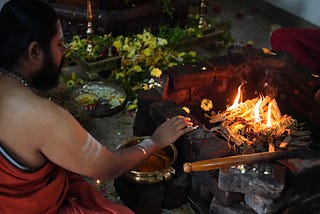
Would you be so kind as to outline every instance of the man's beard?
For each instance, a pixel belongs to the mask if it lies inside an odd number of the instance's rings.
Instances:
[[[33,88],[40,89],[51,89],[57,86],[59,82],[59,78],[63,64],[63,57],[60,65],[56,65],[54,62],[53,58],[49,53],[45,53],[45,55],[42,68],[36,73],[32,76],[31,84]]]

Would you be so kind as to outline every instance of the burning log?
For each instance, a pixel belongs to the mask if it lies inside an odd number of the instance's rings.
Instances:
[[[309,132],[301,132],[301,128],[296,120],[290,116],[282,115],[275,99],[273,99],[269,96],[251,99],[240,103],[242,83],[238,89],[238,93],[233,104],[224,111],[216,115],[210,117],[210,123],[219,123],[219,128],[214,127],[212,130],[219,131],[224,138],[228,140],[230,147],[235,154],[248,154],[256,152],[273,152],[280,149],[288,149],[291,142],[293,147],[296,147],[298,141],[300,146],[309,146],[312,142]],[[305,134],[294,141],[291,134],[299,131],[298,135]]]

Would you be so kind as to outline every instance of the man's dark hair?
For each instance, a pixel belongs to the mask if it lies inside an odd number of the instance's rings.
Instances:
[[[0,36],[0,67],[7,68],[7,69],[14,65],[20,57],[26,54],[28,47],[31,42],[36,41],[39,43],[40,47],[44,49],[48,47],[51,40],[57,31],[57,22],[58,18],[56,12],[49,3],[41,0],[11,0],[4,4],[0,12],[0,27],[1,31]]]

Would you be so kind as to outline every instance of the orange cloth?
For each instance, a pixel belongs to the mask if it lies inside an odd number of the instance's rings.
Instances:
[[[40,169],[34,172],[28,172],[18,169],[10,163],[0,154],[0,214],[7,214],[19,213],[30,214],[53,214],[57,213],[65,214],[78,213],[76,214],[107,213],[119,213],[124,214],[129,213],[133,213],[129,208],[114,203],[105,198],[96,188],[84,180],[83,180],[81,176],[68,172],[62,168],[50,162]]]
[[[59,214],[74,214],[72,213],[81,214],[100,214],[104,213],[121,214],[133,214],[133,212],[128,208],[124,206],[114,203],[109,200],[102,194],[98,192],[96,188],[84,180],[81,176],[74,174],[70,173],[69,177],[70,185],[68,196],[61,208]]]

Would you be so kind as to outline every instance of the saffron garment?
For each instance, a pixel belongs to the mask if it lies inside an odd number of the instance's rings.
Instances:
[[[272,49],[289,53],[294,57],[296,61],[310,69],[312,69],[315,74],[320,74],[320,29],[295,28],[281,28],[276,30],[271,34],[270,41]]]
[[[87,182],[79,175],[67,171],[51,162],[47,162],[43,167],[35,171],[31,171],[15,162],[0,146],[0,214],[7,214],[19,213],[30,214],[70,214],[74,213],[79,214],[94,214],[111,213],[132,214],[133,212],[127,207],[113,203],[106,198],[93,186]]]

